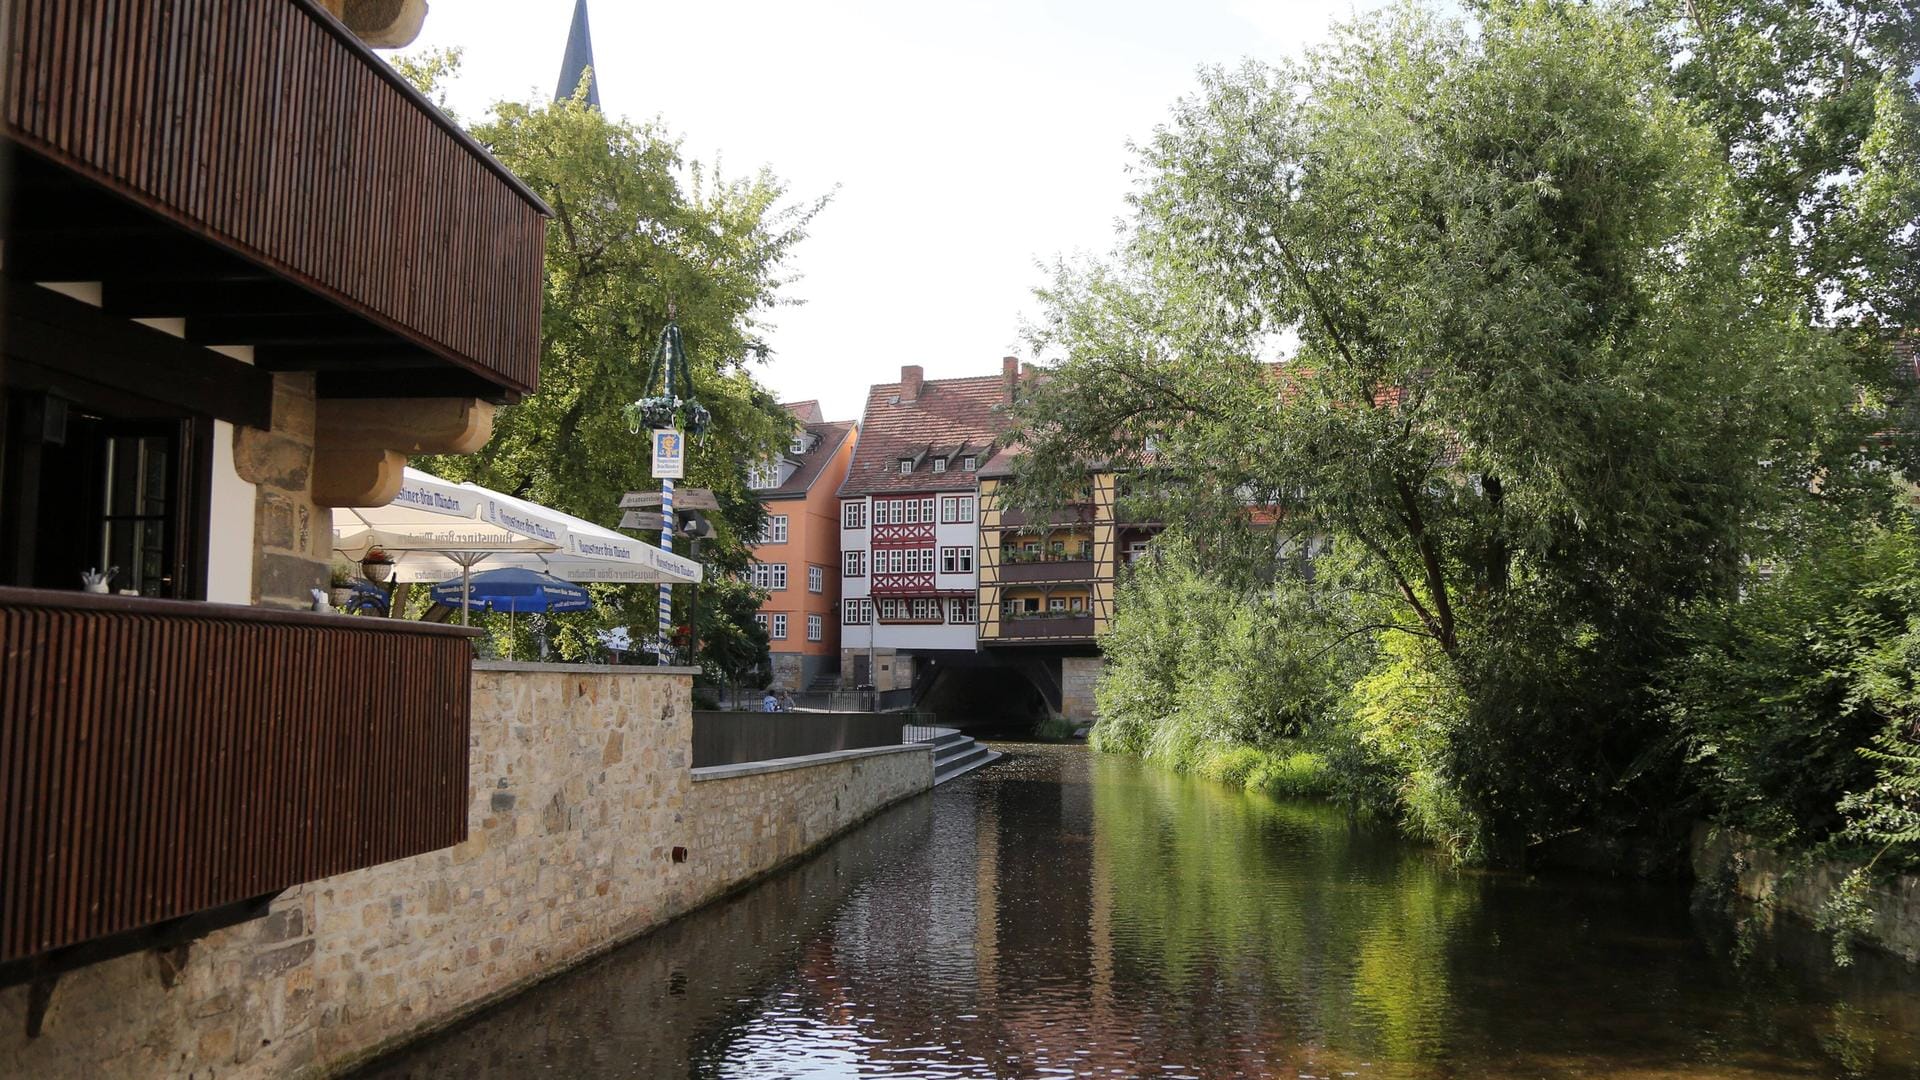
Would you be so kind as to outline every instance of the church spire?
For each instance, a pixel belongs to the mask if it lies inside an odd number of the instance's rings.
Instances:
[[[576,0],[576,5],[561,66],[559,81],[555,95],[556,99],[567,99],[572,97],[582,77],[594,64],[588,20],[586,0]],[[599,109],[600,103],[597,88],[597,69],[589,78],[586,99],[588,105]]]

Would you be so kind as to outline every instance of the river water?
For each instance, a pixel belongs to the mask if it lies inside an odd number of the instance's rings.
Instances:
[[[1727,917],[1691,911],[1683,888],[1628,886],[1593,878],[1468,873],[1322,804],[1275,802],[1067,746],[1011,745],[1004,761],[885,812],[795,868],[516,998],[369,1071],[375,1077],[1273,1077],[1277,1078],[1580,1077],[1676,1078],[1920,1077],[1920,972],[1876,955],[1836,972],[1817,937],[1783,923],[1768,934],[1736,933]]]

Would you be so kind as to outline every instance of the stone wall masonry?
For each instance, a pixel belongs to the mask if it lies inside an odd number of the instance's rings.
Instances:
[[[58,1078],[319,1076],[337,1073],[630,939],[797,858],[887,804],[931,787],[931,763],[924,747],[825,755],[731,771],[690,769],[691,673],[679,670],[481,663],[474,677],[469,840],[455,847],[295,887],[277,897],[266,917],[210,934],[181,952],[134,954],[69,973],[59,981],[37,1038],[25,1036],[29,988],[0,989],[0,1075]]]
[[[236,474],[256,485],[253,603],[284,608],[305,609],[312,605],[310,589],[326,587],[332,548],[331,511],[314,502],[311,494],[316,402],[313,376],[309,373],[279,373],[274,376],[271,430],[235,427],[233,457]]]
[[[1832,861],[1795,862],[1735,831],[1701,823],[1693,829],[1692,858],[1696,879],[1706,883],[1729,883],[1738,895],[1813,922],[1829,896],[1853,867]],[[1868,934],[1872,943],[1911,962],[1920,963],[1920,875],[1901,875],[1871,887],[1866,900],[1873,913],[1873,924]]]
[[[1061,659],[1062,714],[1066,719],[1076,722],[1092,723],[1096,720],[1095,691],[1104,661],[1100,656],[1088,657],[1065,657]]]

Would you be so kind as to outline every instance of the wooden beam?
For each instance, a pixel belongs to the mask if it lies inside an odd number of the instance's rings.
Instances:
[[[380,366],[351,370],[319,371],[315,377],[318,397],[349,399],[380,398],[474,398],[498,404],[517,400],[518,395],[503,390],[498,384],[465,371],[445,366],[432,369],[396,369]]]
[[[235,280],[169,281],[118,279],[103,284],[103,309],[128,318],[178,317],[187,318],[233,314],[326,316],[339,310],[322,299],[278,280]]]
[[[272,375],[157,330],[113,316],[80,301],[8,276],[0,276],[0,303],[4,304],[6,332],[0,348],[23,361],[132,395],[171,404],[184,410],[262,429],[271,427]]]
[[[332,314],[217,314],[186,319],[185,336],[188,340],[208,345],[325,345],[337,347],[393,347],[401,344],[400,339],[355,317],[336,312]]]
[[[438,371],[447,367],[444,361],[429,353],[411,346],[344,347],[339,345],[272,344],[255,346],[255,366],[274,371],[296,371],[369,372],[395,370]]]

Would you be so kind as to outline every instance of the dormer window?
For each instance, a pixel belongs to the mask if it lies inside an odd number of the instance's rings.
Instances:
[[[898,461],[900,475],[907,475],[912,472],[913,462],[911,458],[903,458]]]
[[[964,457],[963,462],[963,470],[970,472],[977,470],[977,460],[975,456],[969,455]]]
[[[807,452],[806,436],[798,436],[793,439],[790,444],[790,454],[797,456],[802,455]]]
[[[946,459],[942,458],[935,458],[932,462],[932,472],[936,474],[945,473],[947,464]]]

